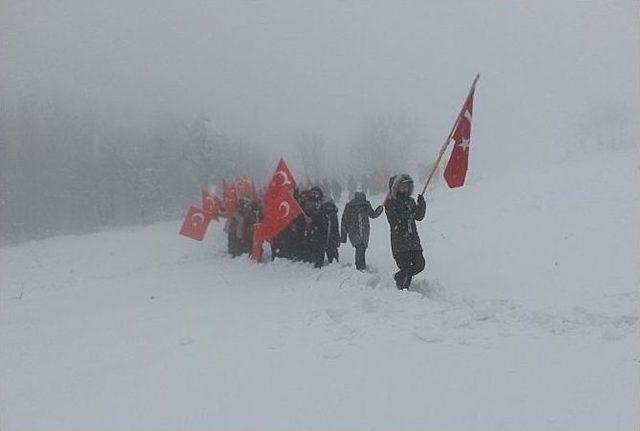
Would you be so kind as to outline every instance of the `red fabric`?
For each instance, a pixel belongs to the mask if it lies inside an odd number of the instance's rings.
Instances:
[[[444,172],[444,177],[450,188],[460,187],[464,184],[468,167],[469,147],[471,136],[471,122],[473,111],[473,99],[475,88],[473,88],[468,97],[462,110],[455,129],[452,135],[453,147],[450,158]]]
[[[285,186],[271,186],[267,192],[264,199],[264,217],[259,229],[256,229],[259,241],[270,241],[274,238],[300,215],[302,211],[298,203],[293,197],[291,191]]]
[[[202,241],[212,217],[210,214],[196,207],[191,206],[188,211],[180,231],[179,233],[184,236],[200,241]]]
[[[275,172],[270,183],[270,188],[278,186],[285,186],[289,191],[293,191],[296,187],[296,183],[291,172],[286,164],[281,157]]]
[[[212,219],[217,220],[220,214],[222,205],[219,198],[207,191],[207,190],[202,189],[202,207],[204,212],[210,213]]]
[[[236,189],[235,184],[227,184],[223,179],[223,200],[225,208],[225,216],[229,218],[233,216],[237,205],[238,198]]]
[[[253,237],[252,251],[250,256],[251,260],[255,262],[259,262],[262,256],[262,244],[263,242],[260,236],[261,223],[254,224]]]

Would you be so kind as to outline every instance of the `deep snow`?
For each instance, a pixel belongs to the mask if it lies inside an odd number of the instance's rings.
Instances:
[[[505,170],[503,176],[479,177],[458,191],[439,188],[429,194],[427,219],[419,225],[427,259],[427,271],[416,279],[413,292],[396,292],[390,276],[394,268],[388,245],[388,226],[383,217],[373,221],[368,261],[374,270],[365,274],[353,270],[353,248],[341,246],[341,262],[316,271],[308,265],[283,261],[254,265],[244,258],[232,260],[224,255],[224,237],[219,224],[213,224],[203,244],[176,235],[181,221],[80,236],[64,236],[0,249],[1,278],[0,349],[0,428],[8,430],[65,429],[550,429],[636,430],[640,425],[640,247],[638,223],[640,214],[638,154],[636,150],[587,156],[541,169]]]

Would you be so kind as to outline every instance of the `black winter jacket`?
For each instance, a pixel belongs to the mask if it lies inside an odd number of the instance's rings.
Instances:
[[[339,247],[340,243],[340,237],[337,212],[338,214],[338,209],[333,201],[329,200],[322,204],[321,209],[325,217],[327,223],[326,240],[326,248],[330,249]]]
[[[415,221],[422,221],[426,212],[426,204],[423,198],[419,196],[417,205],[412,197],[408,196],[391,196],[385,203],[385,210],[391,231],[391,245],[393,254],[409,251],[422,251],[420,240]]]

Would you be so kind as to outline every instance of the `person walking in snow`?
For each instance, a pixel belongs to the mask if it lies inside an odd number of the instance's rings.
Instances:
[[[426,205],[423,195],[418,195],[417,204],[411,196],[413,189],[413,179],[407,174],[403,174],[390,178],[390,189],[388,197],[385,202],[385,211],[390,226],[392,254],[400,270],[393,275],[398,289],[408,289],[414,276],[422,271],[425,266],[425,262],[418,232],[416,226],[416,221],[422,221],[426,212]]]
[[[338,208],[332,200],[326,200],[321,206],[321,210],[325,217],[327,225],[326,240],[325,249],[328,263],[332,263],[335,259],[337,263],[339,260],[338,248],[340,245],[340,237],[337,212],[338,214]]]
[[[348,237],[352,245],[355,249],[355,262],[357,270],[364,271],[366,268],[366,250],[368,246],[370,230],[369,218],[377,218],[382,213],[383,207],[379,205],[374,211],[364,192],[356,192],[354,198],[346,204],[342,217],[341,230],[341,242],[346,243]]]
[[[275,259],[276,257],[283,258],[295,261],[301,260],[303,255],[304,239],[306,225],[303,216],[299,216],[273,240],[271,244],[272,248],[272,259]]]
[[[243,238],[245,231],[245,225],[244,218],[246,199],[239,199],[233,215],[227,219],[224,229],[228,236],[228,253],[234,258],[242,255],[244,251]]]
[[[307,224],[305,233],[306,245],[305,261],[313,263],[316,268],[322,268],[324,261],[325,251],[327,236],[328,222],[321,208],[324,195],[320,187],[314,186],[304,196],[302,207],[303,211],[309,219]]]
[[[254,225],[262,220],[263,214],[262,206],[257,199],[241,198],[240,213],[236,230],[236,235],[241,245],[241,252],[250,254],[252,249],[253,239]]]

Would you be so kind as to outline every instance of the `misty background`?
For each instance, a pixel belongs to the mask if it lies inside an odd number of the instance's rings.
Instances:
[[[298,179],[353,175],[380,168],[415,173],[419,163],[431,163],[453,123],[475,74],[481,73],[475,99],[469,181],[496,176],[509,169],[537,168],[543,176],[545,165],[596,152],[638,146],[640,103],[640,1],[568,1],[514,2],[497,1],[307,2],[285,1],[12,1],[0,1],[0,241],[7,243],[65,233],[77,233],[180,217],[189,204],[199,202],[200,187],[214,186],[224,179],[246,174],[264,184],[282,155]]]

